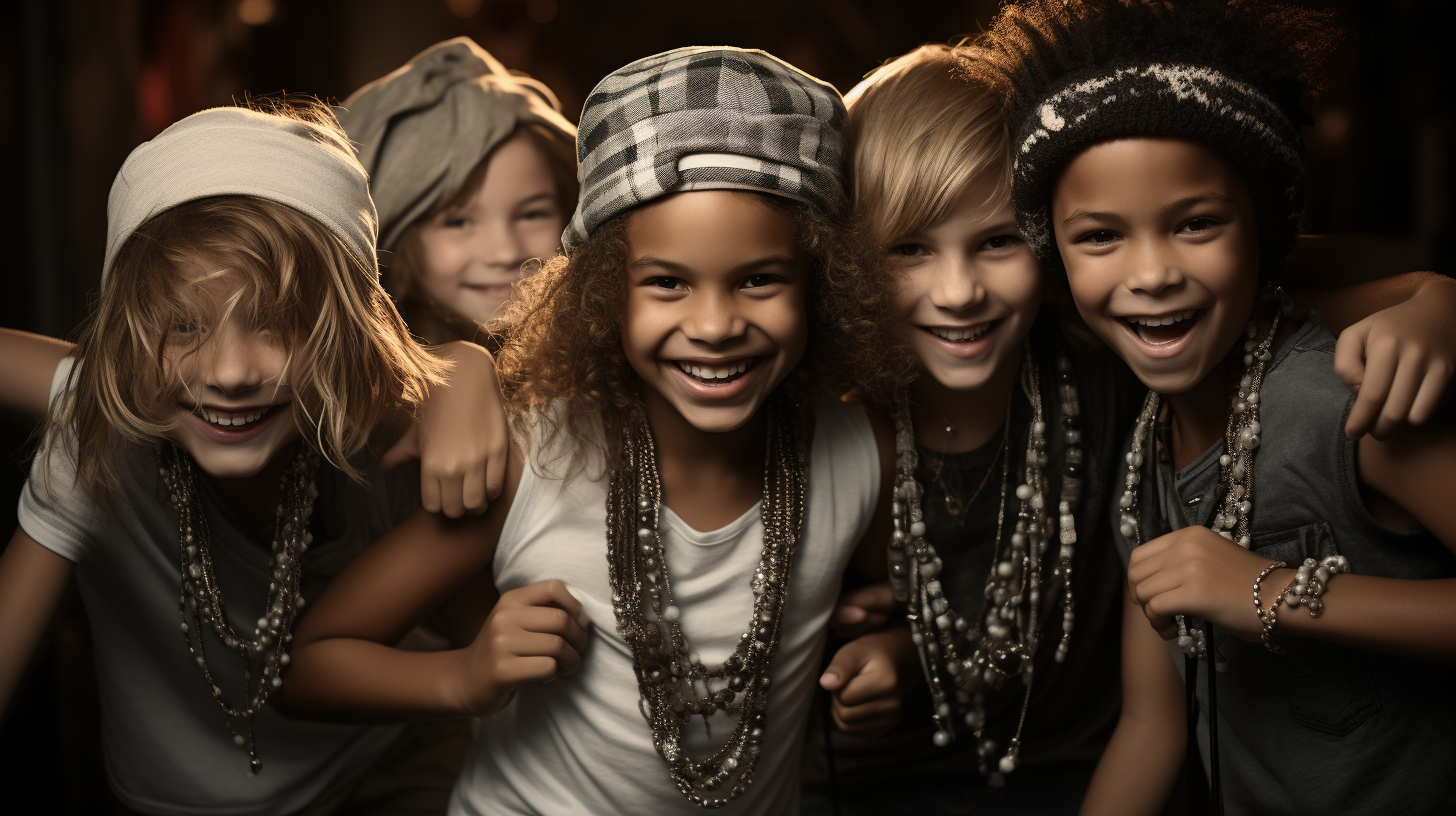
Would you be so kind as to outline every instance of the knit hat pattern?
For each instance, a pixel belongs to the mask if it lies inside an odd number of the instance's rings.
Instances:
[[[341,131],[320,124],[237,107],[222,107],[200,111],[175,123],[130,153],[110,188],[107,211],[108,233],[102,277],[103,286],[120,249],[139,226],[158,214],[189,201],[220,195],[245,195],[276,201],[310,216],[334,233],[366,268],[376,269],[376,213],[368,191],[368,177]]]
[[[1058,174],[1079,152],[1096,143],[1124,137],[1169,137],[1191,139],[1208,145],[1234,164],[1254,196],[1265,257],[1283,257],[1291,249],[1298,230],[1303,201],[1303,169],[1299,129],[1278,106],[1254,87],[1211,67],[1193,64],[1156,63],[1096,69],[1070,78],[1059,88],[1028,109],[1013,134],[1013,203],[1023,235],[1041,263],[1054,264],[1058,261],[1050,219],[1050,201]]]
[[[684,47],[640,60],[611,73],[596,86],[584,103],[577,143],[581,197],[562,240],[568,252],[609,219],[631,208],[673,192],[712,189],[736,189],[764,192],[796,200],[828,213],[839,213],[845,201],[842,171],[846,111],[839,93],[831,86],[761,51],[724,47]]]
[[[576,141],[576,128],[561,114],[558,100],[543,83],[512,72],[470,38],[460,37],[431,46],[394,72],[359,89],[336,110],[368,173],[380,220],[380,249],[391,250],[411,224],[459,190],[478,163],[524,124],[537,124],[560,135],[565,145]]]

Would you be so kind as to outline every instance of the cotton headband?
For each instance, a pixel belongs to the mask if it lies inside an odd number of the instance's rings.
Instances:
[[[369,173],[372,193],[379,211],[381,249],[392,250],[407,227],[442,201],[456,194],[478,163],[523,124],[537,124],[560,136],[564,145],[576,141],[576,128],[560,114],[557,99],[546,86],[530,78],[511,74],[500,62],[467,37],[459,37],[432,46],[394,72],[361,88],[342,104],[339,116],[351,140],[357,143],[359,159]]]
[[[131,152],[115,179],[108,200],[108,241],[102,275],[103,287],[120,248],[140,225],[166,210],[196,199],[221,195],[247,195],[279,202],[310,216],[330,230],[369,268],[375,268],[376,217],[365,173],[347,142],[337,130],[308,122],[236,107],[222,107],[202,111],[175,123]]]
[[[577,144],[581,197],[562,240],[568,252],[610,218],[633,207],[672,192],[708,189],[743,189],[770,193],[803,202],[827,213],[838,212],[844,201],[842,165],[846,111],[836,89],[761,51],[732,48],[688,47],[662,53],[630,64],[605,77],[588,96],[582,114]]]

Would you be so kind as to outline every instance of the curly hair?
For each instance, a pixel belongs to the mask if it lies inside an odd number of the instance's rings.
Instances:
[[[498,370],[511,423],[518,439],[529,440],[528,426],[537,426],[539,450],[555,449],[563,434],[570,454],[598,451],[609,464],[616,461],[621,428],[641,405],[633,372],[621,348],[628,250],[627,225],[635,211],[628,210],[600,226],[568,256],[557,255],[541,271],[523,281],[501,320],[501,332],[508,337],[498,357]],[[869,401],[887,404],[910,370],[910,360],[893,340],[890,325],[892,294],[868,264],[865,245],[852,230],[807,205],[767,194],[739,191],[796,220],[799,246],[811,260],[807,346],[801,362],[780,387],[786,387],[801,401],[839,396],[856,389]]]

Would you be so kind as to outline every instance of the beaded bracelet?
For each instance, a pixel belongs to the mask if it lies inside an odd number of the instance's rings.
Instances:
[[[1262,625],[1261,639],[1266,649],[1276,654],[1282,654],[1285,650],[1273,642],[1273,633],[1277,623],[1277,615],[1278,597],[1273,605],[1265,609],[1261,601],[1261,582],[1274,570],[1287,567],[1286,562],[1278,561],[1270,564],[1264,568],[1254,581],[1253,591],[1254,607]]]
[[[1282,600],[1292,608],[1303,604],[1309,611],[1311,617],[1319,617],[1325,605],[1321,598],[1329,581],[1334,575],[1349,572],[1349,562],[1343,555],[1331,555],[1318,562],[1312,558],[1306,558],[1297,571],[1296,576],[1282,594]]]

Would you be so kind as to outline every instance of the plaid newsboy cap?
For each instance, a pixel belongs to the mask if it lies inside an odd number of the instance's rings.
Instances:
[[[598,227],[621,212],[672,192],[708,189],[739,189],[769,193],[800,201],[830,214],[839,211],[845,199],[842,171],[846,111],[839,93],[831,86],[761,51],[724,47],[684,47],[639,60],[608,75],[591,92],[584,105],[577,138],[581,192],[576,211],[562,238],[568,253]]]

